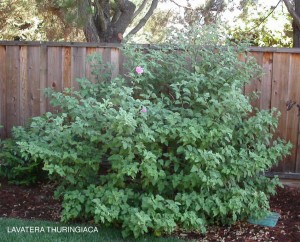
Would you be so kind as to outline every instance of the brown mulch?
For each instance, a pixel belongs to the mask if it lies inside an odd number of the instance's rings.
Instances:
[[[0,180],[0,217],[32,219],[59,221],[60,217],[61,206],[59,201],[53,198],[54,189],[53,185],[40,183],[34,186],[20,186],[8,184],[6,181]]]
[[[249,242],[258,241],[299,242],[300,240],[300,188],[295,188],[286,186],[283,188],[278,188],[275,196],[271,197],[270,201],[271,211],[279,213],[281,216],[276,226],[274,227],[265,227],[256,225],[252,225],[246,222],[242,223],[238,223],[231,227],[215,228],[211,228],[203,241],[241,241]]]
[[[205,236],[195,233],[179,233],[176,235],[186,239],[194,239],[200,241],[239,241],[248,242],[257,241],[300,242],[300,188],[296,188],[285,186],[284,189],[278,187],[277,195],[273,196],[270,202],[272,211],[280,213],[281,216],[275,228],[258,226],[240,222],[233,226],[229,227],[211,227]],[[55,200],[53,197],[54,186],[50,184],[44,184],[40,183],[35,186],[26,187],[22,186],[11,185],[2,180],[0,183],[0,217],[33,219],[59,221],[61,208],[60,201]]]

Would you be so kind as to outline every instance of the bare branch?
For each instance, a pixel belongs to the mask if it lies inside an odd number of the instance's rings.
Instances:
[[[137,10],[135,12],[132,18],[132,20],[136,18],[142,11],[145,7],[147,3],[149,0],[144,0]]]
[[[188,9],[193,9],[193,8],[186,6],[182,6],[184,5],[179,4],[174,0],[169,0],[176,5],[181,8]]]
[[[154,11],[157,7],[158,3],[158,0],[152,0],[151,6],[150,7],[148,11],[145,15],[140,21],[135,28],[134,28],[130,31],[128,35],[132,35],[137,33],[146,23],[148,20],[152,15]]]
[[[300,16],[296,13],[294,8],[292,4],[291,4],[289,0],[283,0],[283,2],[284,2],[286,6],[288,11],[292,17],[294,21],[294,22],[300,30]]]

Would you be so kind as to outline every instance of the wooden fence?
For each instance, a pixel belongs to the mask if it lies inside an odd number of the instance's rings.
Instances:
[[[66,87],[76,87],[75,78],[85,76],[90,77],[90,67],[86,62],[86,57],[93,52],[97,52],[101,53],[105,62],[110,62],[116,67],[113,72],[113,76],[123,72],[122,66],[123,60],[119,50],[119,45],[105,44],[75,43],[25,42],[12,42],[0,41],[0,122],[4,127],[0,132],[0,137],[3,138],[10,136],[10,131],[13,126],[24,125],[30,117],[41,115],[47,111],[52,111],[51,107],[44,96],[42,90],[47,87],[51,87],[57,90],[61,90]],[[285,172],[300,173],[300,154],[299,121],[297,104],[300,104],[300,49],[252,48],[251,53],[257,60],[264,70],[264,76],[259,80],[253,80],[252,83],[245,87],[245,93],[251,93],[258,90],[261,94],[259,99],[253,102],[253,105],[261,109],[269,109],[275,106],[281,113],[278,128],[276,132],[276,136],[284,138],[292,143],[294,147],[291,155],[284,160],[276,167],[273,170],[277,172]],[[286,102],[295,103],[291,110],[287,111]]]

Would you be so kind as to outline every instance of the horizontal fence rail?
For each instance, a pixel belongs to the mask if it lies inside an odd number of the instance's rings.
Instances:
[[[86,77],[91,80],[90,67],[86,61],[86,57],[95,52],[101,53],[104,61],[114,64],[113,75],[123,74],[123,57],[119,50],[120,44],[78,43],[38,42],[16,42],[0,41],[0,122],[5,128],[0,129],[0,138],[9,138],[12,127],[26,124],[30,117],[38,116],[53,110],[48,101],[44,96],[43,91],[47,86],[59,91],[67,87],[79,88],[75,78]],[[273,168],[273,172],[287,172],[300,173],[300,167],[299,110],[296,105],[300,103],[300,49],[274,48],[261,48],[255,47],[250,49],[250,53],[262,67],[264,71],[263,77],[245,86],[245,93],[259,92],[259,99],[253,101],[252,105],[260,109],[277,108],[281,114],[276,135],[289,141],[293,144],[292,154],[280,162],[278,166]],[[287,111],[287,103],[294,107]]]

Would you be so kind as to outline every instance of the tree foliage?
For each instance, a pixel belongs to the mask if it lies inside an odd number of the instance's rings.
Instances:
[[[293,32],[291,22],[291,18],[288,13],[285,9],[284,5],[279,3],[273,6],[267,5],[264,3],[253,3],[253,1],[244,1],[242,6],[242,10],[233,23],[227,25],[228,34],[232,40],[236,42],[249,40],[252,46],[285,47],[292,47],[292,41],[293,43],[292,34]],[[231,19],[228,19],[228,23],[232,21]]]
[[[287,6],[288,15],[277,10],[264,21],[263,20],[267,13],[272,11],[273,6],[269,9],[260,6],[260,0],[219,0],[193,1],[160,0],[160,4],[167,3],[173,7],[169,10],[163,9],[156,13],[154,11],[158,5],[158,0],[82,0],[78,1],[62,0],[53,0],[49,1],[43,0],[6,0],[0,2],[0,38],[10,40],[25,40],[78,41],[119,42],[127,35],[136,35],[140,41],[153,43],[163,41],[168,35],[168,30],[172,26],[183,26],[183,28],[195,24],[203,25],[223,21],[223,17],[231,11],[240,10],[242,14],[228,24],[229,35],[237,42],[246,38],[250,39],[254,45],[267,46],[287,47],[292,46],[291,38],[293,38],[293,46],[298,46],[300,42],[299,20],[300,0],[284,0],[280,6]],[[278,23],[287,22],[282,28],[273,27],[268,23],[278,18]],[[230,26],[232,22],[239,23],[234,27]],[[136,34],[143,28],[142,34]]]
[[[46,0],[36,0],[38,4],[40,11],[50,12],[58,17],[62,21],[76,26],[80,26],[83,30],[87,42],[121,42],[123,38],[123,34],[136,17],[137,19],[141,13],[145,13],[143,15],[132,29],[129,34],[135,34],[142,28],[151,16],[156,8],[159,0],[148,0],[138,1],[139,3],[138,8],[134,1],[124,0],[82,0],[78,1],[60,0],[44,1]],[[147,9],[146,13],[142,12],[146,7]]]
[[[246,23],[257,22],[257,28],[245,28],[243,31],[240,27],[236,29],[236,33],[240,36],[245,35],[252,36],[253,42],[263,46],[300,47],[300,0],[278,0],[277,4],[266,10],[259,8],[258,1],[256,0],[241,0],[241,8],[243,9],[244,17],[247,16],[247,19],[244,18]],[[266,24],[262,23],[267,19],[263,18],[267,15],[267,18],[269,18],[268,12],[273,12],[274,8],[279,7],[281,2],[283,7],[284,5],[289,13],[289,17],[284,13],[280,13],[278,10],[276,14],[269,17],[274,19],[282,17],[282,14],[286,16],[280,21],[284,21],[288,20],[288,24],[285,25],[283,29],[277,29],[277,26],[270,27]],[[258,15],[262,15],[259,18],[255,19],[248,14],[250,8],[255,8],[258,14]]]
[[[1,15],[0,20],[1,38],[9,40],[48,40],[83,41],[110,42],[122,42],[124,31],[130,29],[130,34],[135,34],[143,27],[154,12],[158,4],[158,0],[134,0],[130,1],[126,0],[82,0],[78,1],[62,0],[53,0],[49,1],[43,0],[6,0],[0,3],[0,11]]]
[[[251,41],[253,45],[264,46],[289,47],[295,47],[299,46],[300,40],[299,20],[300,12],[300,0],[286,0],[282,1],[278,0],[278,3],[268,7],[262,6],[268,2],[265,2],[257,0],[231,0],[227,1],[223,0],[208,0],[199,2],[195,1],[182,1],[168,0],[183,10],[183,15],[177,14],[177,22],[183,23],[187,26],[193,24],[201,24],[214,23],[219,21],[224,23],[224,15],[230,15],[230,19],[228,19],[226,24],[230,35],[234,41],[241,41],[247,39]],[[241,13],[237,16],[233,17],[237,11]],[[284,8],[284,10],[279,10],[279,8]],[[274,24],[275,21],[278,25]],[[283,22],[285,23],[283,27]]]
[[[179,32],[183,28],[187,28],[194,25],[201,25],[216,24],[223,12],[227,9],[227,5],[226,1],[222,0],[211,0],[198,2],[194,1],[196,3],[191,5],[190,1],[161,0],[162,3],[160,11],[153,15],[151,19],[147,22],[144,28],[142,33],[134,37],[134,41],[139,41],[143,43],[160,43],[166,40],[166,39],[170,33],[170,29],[177,28]]]
[[[67,22],[60,18],[51,11],[41,11],[35,0],[6,0],[0,2],[0,38],[6,40],[24,40],[63,41],[84,41],[84,36],[81,30],[76,26]]]
[[[32,7],[34,4],[34,0],[12,0],[10,1],[6,0],[0,2],[0,39],[14,40],[37,39],[43,34],[40,33],[41,21],[37,16],[38,14],[36,8]]]

